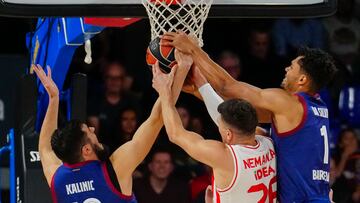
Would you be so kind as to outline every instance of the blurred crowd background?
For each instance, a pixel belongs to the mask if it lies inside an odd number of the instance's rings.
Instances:
[[[359,148],[360,104],[360,0],[339,0],[337,13],[333,16],[324,18],[306,19],[224,19],[208,18],[204,28],[204,50],[231,75],[235,78],[261,88],[279,87],[285,73],[285,69],[296,55],[297,49],[302,46],[324,49],[332,54],[339,70],[335,78],[327,88],[319,92],[329,109],[331,125],[330,144],[331,152],[331,184],[334,191],[334,200],[338,203],[360,202],[360,153]],[[88,75],[88,103],[87,108],[88,124],[95,127],[99,140],[109,146],[112,151],[130,139],[141,123],[147,118],[157,96],[151,85],[151,72],[145,61],[146,49],[150,40],[150,27],[147,18],[124,28],[107,28],[92,40],[93,63],[89,65],[84,62],[85,54],[84,47],[78,48],[73,59],[64,88],[68,87],[71,74],[80,72]],[[162,130],[151,153],[134,174],[134,192],[140,203],[177,203],[204,202],[204,190],[211,183],[211,169],[189,157],[184,151],[169,142],[165,131]],[[22,19],[0,18],[1,29],[0,36],[3,41],[0,46],[0,80],[5,81],[9,74],[17,75],[24,72],[30,60],[25,45],[25,34],[34,30],[36,19]],[[194,131],[209,139],[220,139],[217,128],[208,115],[204,104],[193,96],[182,93],[176,107],[186,129]],[[11,116],[6,116],[2,99],[9,99],[5,94],[11,95],[11,84],[5,86],[2,81],[0,96],[0,133],[5,134],[7,129],[11,127]],[[12,70],[7,69],[8,64],[16,65],[20,68]],[[262,126],[268,130],[269,125]]]

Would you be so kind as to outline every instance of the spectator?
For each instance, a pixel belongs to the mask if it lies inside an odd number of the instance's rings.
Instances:
[[[193,131],[199,134],[203,134],[205,133],[204,130],[204,125],[202,119],[199,117],[193,117],[191,120],[191,131]]]
[[[239,78],[241,74],[241,63],[240,59],[238,55],[230,51],[226,50],[221,53],[218,59],[218,64],[226,70],[233,78],[238,79],[240,79]]]
[[[285,65],[283,58],[279,57],[272,51],[271,46],[271,35],[269,31],[264,28],[255,28],[250,31],[248,39],[248,50],[243,58],[243,67],[244,73],[241,78],[246,82],[258,87],[262,88],[279,87],[282,80],[285,73],[284,69]]]
[[[153,153],[148,168],[150,172],[149,177],[138,179],[134,181],[134,192],[136,196],[139,203],[186,203],[190,202],[189,188],[186,182],[183,182],[171,176],[172,171],[173,173],[174,166],[170,152],[163,150],[158,150]]]
[[[138,118],[136,110],[134,108],[128,107],[121,112],[120,117],[120,142],[123,143],[127,142],[127,141],[131,140],[134,134],[137,129],[138,125]]]
[[[336,175],[337,179],[333,185],[334,195],[334,201],[341,203],[356,203],[360,201],[360,166],[360,156],[359,145],[357,135],[355,130],[348,128],[341,131],[338,144],[337,152],[335,156],[336,166]]]
[[[359,203],[360,201],[360,153],[358,149],[357,152],[356,152],[349,157],[345,168],[343,173],[345,178],[346,178],[351,192],[352,192],[351,197],[351,202],[355,203]]]
[[[104,89],[103,93],[101,93],[90,99],[89,104],[88,112],[88,116],[89,125],[94,127],[99,131],[95,133],[99,135],[100,142],[108,145],[111,153],[121,144],[119,142],[115,142],[116,139],[120,113],[123,109],[128,107],[132,107],[138,110],[139,108],[139,102],[137,98],[126,93],[124,87],[124,80],[126,76],[126,69],[119,63],[113,62],[105,65],[104,68],[104,72],[103,76],[104,80]]]
[[[324,30],[323,26],[319,20],[315,19],[279,19],[274,23],[273,32],[273,39],[275,47],[276,54],[283,57],[288,57],[292,58],[296,53],[299,47],[303,46],[307,46],[311,48],[324,48],[325,41],[324,36]]]
[[[346,164],[350,156],[357,152],[359,149],[358,140],[357,135],[355,130],[350,128],[343,129],[340,133],[338,141],[338,145],[337,150],[335,155],[335,159],[338,164],[337,165],[337,170],[336,168],[337,174],[338,176],[342,175]]]
[[[331,188],[333,191],[333,201],[337,203],[348,203],[351,196],[351,192],[349,190],[346,180],[343,176],[339,176],[338,178],[338,174],[336,170],[337,165],[335,160],[333,158],[331,159],[330,160],[330,184]],[[332,165],[334,162],[334,168]]]

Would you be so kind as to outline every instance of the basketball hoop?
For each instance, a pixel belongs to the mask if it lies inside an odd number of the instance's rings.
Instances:
[[[184,31],[184,32],[197,38],[199,46],[203,46],[203,42],[202,38],[203,28],[204,23],[208,15],[213,0],[142,0],[142,3],[146,9],[149,17],[151,28],[151,38],[153,39],[167,32],[175,32],[179,30]]]

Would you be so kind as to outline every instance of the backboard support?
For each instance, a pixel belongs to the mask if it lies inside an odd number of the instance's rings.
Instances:
[[[76,16],[111,17],[147,17],[146,11],[139,0],[77,0],[75,5],[73,0],[0,0],[0,16],[25,17],[36,17],[59,16],[73,17]],[[331,15],[336,12],[337,0],[252,0],[215,0],[208,16],[214,18],[234,18],[241,17],[258,18],[281,17],[318,17]]]

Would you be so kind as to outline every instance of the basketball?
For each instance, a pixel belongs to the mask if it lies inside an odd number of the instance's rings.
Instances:
[[[160,68],[165,72],[168,73],[170,72],[172,67],[176,64],[175,57],[175,49],[174,47],[166,46],[161,46],[160,44],[161,38],[157,37],[149,43],[149,45],[147,49],[146,58],[147,64],[151,66],[152,65],[156,63],[156,61],[159,61]]]

